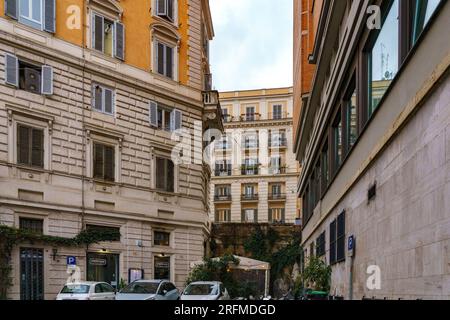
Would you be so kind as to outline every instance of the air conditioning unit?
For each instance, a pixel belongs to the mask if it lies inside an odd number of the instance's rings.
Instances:
[[[41,92],[41,72],[37,70],[30,68],[24,68],[24,90],[31,92],[40,94]]]

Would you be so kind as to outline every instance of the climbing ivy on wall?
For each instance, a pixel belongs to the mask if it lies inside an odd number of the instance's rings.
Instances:
[[[43,243],[49,245],[60,247],[77,247],[87,245],[85,246],[103,241],[114,241],[120,238],[120,231],[113,229],[92,229],[82,230],[75,238],[67,238],[37,234],[29,231],[6,226],[4,225],[0,225],[0,300],[6,299],[8,289],[12,284],[10,276],[12,268],[11,265],[11,253],[14,246],[21,243]]]

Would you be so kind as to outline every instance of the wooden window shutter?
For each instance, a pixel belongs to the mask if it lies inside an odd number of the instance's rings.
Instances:
[[[164,49],[164,45],[160,43],[157,43],[157,72],[160,74],[164,75],[165,73],[164,66],[165,68],[165,59],[164,55],[165,51]]]
[[[44,22],[43,27],[44,31],[50,32],[51,33],[55,33],[56,29],[55,19],[56,17],[56,7],[55,0],[44,0],[44,8],[43,6],[44,12],[43,11],[44,17]]]
[[[149,106],[149,117],[150,125],[154,127],[157,127],[158,125],[158,105],[156,102],[152,101],[150,101]]]
[[[99,111],[102,111],[103,107],[102,108],[103,102],[103,89],[102,87],[98,85],[94,85],[93,87],[93,91],[92,95],[93,99],[93,108]]]
[[[18,18],[18,0],[5,0],[5,15],[17,20]]]
[[[171,113],[171,130],[177,130],[182,128],[182,113],[180,110],[174,109]]]
[[[165,159],[159,158],[158,158],[156,160],[156,188],[159,189],[164,189],[165,185]]]
[[[94,144],[94,174],[93,172],[94,178],[99,178],[103,179],[104,175],[103,169],[104,167],[104,146],[99,144]]]
[[[104,27],[104,20],[102,16],[99,16],[94,14],[93,17],[93,32],[92,34],[93,40],[92,44],[94,49],[103,52],[103,47]]]
[[[174,192],[174,176],[175,178],[174,172],[175,166],[174,168],[174,163],[170,160],[166,159],[167,167],[167,187],[166,191],[173,192]]]
[[[167,0],[167,16],[172,22],[174,18],[174,0]]]
[[[12,85],[16,87],[18,87],[19,83],[19,67],[18,58],[15,56],[10,54],[6,54],[5,57],[5,82],[10,85]]]
[[[167,0],[156,0],[157,4],[157,15],[160,16],[165,16],[167,14],[166,1]]]
[[[114,56],[120,60],[124,60],[125,56],[125,26],[121,23],[117,21],[114,24]]]
[[[165,58],[166,64],[166,70],[165,75],[170,78],[174,77],[173,76],[173,48],[166,46],[166,60]]]
[[[114,94],[112,90],[104,88],[103,90],[104,92],[104,112],[110,114],[114,113]]]
[[[104,179],[108,181],[114,181],[115,179],[115,152],[114,147],[109,146],[105,146],[104,149],[104,164],[105,162],[104,169]]]
[[[41,93],[45,95],[52,95],[53,93],[53,68],[50,66],[46,65],[42,66],[42,71],[41,82],[42,80],[41,87]]]
[[[17,160],[18,164],[30,164],[30,128],[21,125],[17,125]]]
[[[43,167],[44,165],[44,135],[43,130],[39,129],[32,129],[32,142],[31,149],[32,147],[31,158],[31,164],[34,166],[39,167]]]
[[[330,264],[332,264],[336,262],[336,220],[334,220],[330,225],[330,251],[329,256]]]

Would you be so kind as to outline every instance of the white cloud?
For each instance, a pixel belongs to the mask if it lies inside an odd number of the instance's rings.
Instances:
[[[215,88],[221,91],[258,88],[292,86],[292,0],[211,0],[211,7],[216,37],[211,45],[211,63]]]

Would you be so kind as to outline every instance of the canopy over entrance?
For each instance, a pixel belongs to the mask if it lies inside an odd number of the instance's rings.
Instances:
[[[270,263],[256,260],[254,259],[234,255],[235,258],[239,260],[239,265],[230,264],[230,269],[248,271],[265,271],[264,292],[265,296],[268,296],[269,292],[270,272]],[[195,266],[203,264],[203,261],[197,261],[191,263],[191,268],[194,268]],[[211,259],[217,261],[221,259],[220,257],[216,257],[216,258]]]

